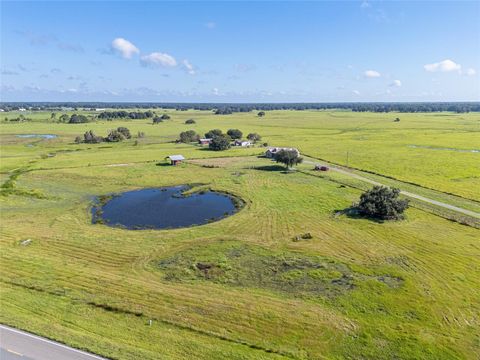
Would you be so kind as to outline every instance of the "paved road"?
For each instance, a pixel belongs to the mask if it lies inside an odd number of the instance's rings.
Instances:
[[[35,335],[12,328],[0,324],[0,360],[105,360],[105,359],[95,355],[68,347],[64,345]]]
[[[406,191],[401,191],[401,195],[402,194],[408,197],[416,199],[447,209],[470,216],[476,218],[480,218],[480,213],[479,213],[465,209],[424,197],[420,195]],[[376,181],[367,178],[357,174],[338,167],[327,164],[323,164],[316,162],[307,160],[303,163],[316,164],[328,166],[330,170],[338,172],[359,180],[369,183],[374,185],[385,186],[385,185]]]

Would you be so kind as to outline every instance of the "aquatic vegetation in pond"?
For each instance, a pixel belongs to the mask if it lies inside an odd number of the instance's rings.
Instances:
[[[96,204],[92,209],[92,222],[105,224],[110,226],[121,227],[128,229],[159,229],[178,228],[206,224],[234,214],[243,204],[241,200],[229,195],[209,190],[185,195],[184,191],[189,190],[189,186],[174,186],[176,187],[154,188],[131,191],[119,194],[104,195],[96,198]]]

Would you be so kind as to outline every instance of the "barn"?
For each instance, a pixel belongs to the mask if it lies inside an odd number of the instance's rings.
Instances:
[[[181,163],[182,163],[183,160],[185,160],[184,156],[180,155],[169,155],[171,156],[167,156],[166,159],[170,160],[172,166],[173,165],[177,165]]]

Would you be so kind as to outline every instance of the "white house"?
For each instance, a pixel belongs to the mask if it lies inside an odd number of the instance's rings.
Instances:
[[[281,150],[294,151],[298,154],[296,155],[300,155],[300,152],[296,148],[278,147],[271,147],[265,152],[265,156],[268,158],[274,158],[277,153]]]
[[[235,146],[237,146],[248,147],[252,145],[250,141],[240,140],[235,140],[234,145]]]

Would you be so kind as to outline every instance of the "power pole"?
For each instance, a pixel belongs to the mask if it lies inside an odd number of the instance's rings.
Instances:
[[[346,163],[346,167],[349,167],[349,151],[347,151]]]

